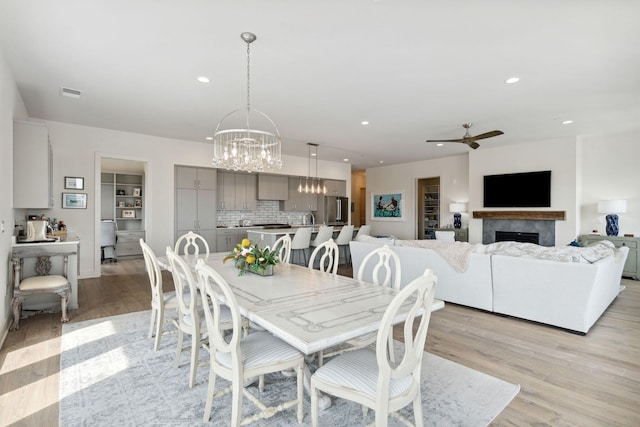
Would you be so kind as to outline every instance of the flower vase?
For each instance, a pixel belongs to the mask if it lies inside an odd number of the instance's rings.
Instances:
[[[262,276],[271,276],[274,274],[274,270],[273,265],[267,265],[263,267],[257,266],[252,266],[248,268],[248,271],[254,274]]]

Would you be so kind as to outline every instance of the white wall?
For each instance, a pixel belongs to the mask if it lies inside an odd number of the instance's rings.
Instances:
[[[541,210],[566,211],[566,221],[556,221],[556,245],[568,244],[578,236],[579,224],[577,198],[580,191],[578,187],[578,145],[574,137],[542,141],[499,148],[489,148],[476,150],[469,154],[469,177],[470,203],[468,208],[470,212],[484,210],[502,210],[483,208],[483,176],[493,174],[527,172],[532,171],[551,170],[551,208],[535,208]],[[471,219],[470,223],[469,238],[470,242],[482,242],[482,219]],[[531,209],[505,209],[503,210],[532,210]]]
[[[164,253],[166,245],[173,245],[174,221],[174,165],[211,167],[212,148],[210,144],[161,138],[145,135],[47,121],[53,152],[54,208],[45,213],[49,216],[64,220],[68,227],[68,231],[80,237],[80,277],[98,276],[100,271],[97,220],[96,212],[100,212],[96,195],[99,191],[99,157],[106,157],[131,159],[147,163],[145,194],[145,218],[146,240],[156,253]],[[88,195],[88,209],[84,210],[60,208],[64,176],[85,177],[85,191]],[[345,180],[350,191],[350,165],[319,160],[318,164],[323,177]],[[307,175],[307,159],[283,156],[282,174]]]
[[[619,215],[620,236],[628,232],[640,237],[640,168],[637,163],[640,158],[640,143],[637,132],[611,135],[582,137],[580,142],[583,153],[583,185],[582,202],[580,206],[580,214],[582,218],[580,229],[580,234],[587,234],[594,229],[598,230],[600,234],[606,234],[604,215],[597,213],[597,202],[601,200],[622,199],[627,200],[627,212]]]
[[[14,217],[12,208],[13,188],[13,119],[22,120],[27,118],[26,109],[17,89],[15,81],[7,65],[1,50],[0,51],[0,193],[0,221],[4,227],[4,231],[0,232],[0,273],[2,294],[0,308],[0,345],[4,340],[8,327],[8,321],[11,315],[10,310],[10,301],[12,281],[10,277],[11,273],[9,266],[11,250],[11,238],[14,227]]]
[[[448,219],[446,211],[449,201],[468,201],[468,213],[463,215],[463,226],[469,224],[469,240],[473,243],[482,242],[482,221],[472,219],[472,211],[484,209],[482,205],[483,176],[489,174],[521,172],[539,170],[552,170],[552,207],[543,210],[561,210],[566,212],[566,221],[556,221],[556,245],[565,245],[582,234],[586,234],[595,228],[604,235],[604,214],[597,214],[597,200],[614,199],[627,199],[627,213],[620,214],[620,235],[628,232],[640,237],[640,170],[637,166],[637,160],[640,156],[640,146],[636,132],[575,138],[568,138],[540,141],[500,148],[483,148],[466,155],[443,159],[414,162],[402,165],[373,168],[367,170],[367,194],[400,189],[405,189],[407,220],[402,222],[372,221],[374,234],[393,234],[400,238],[411,239],[416,235],[415,180],[420,177],[441,176],[441,214]],[[371,222],[370,199],[367,208],[367,219]],[[443,219],[441,224],[447,224],[447,220]]]
[[[464,155],[445,158],[367,169],[366,179],[367,193],[367,223],[372,225],[372,235],[393,235],[402,239],[417,239],[417,180],[423,178],[440,177],[441,204],[442,224],[453,224],[452,214],[448,212],[449,202],[467,202],[469,195],[468,183],[469,157]],[[372,218],[371,202],[372,194],[390,193],[388,192],[404,191],[404,199],[402,204],[403,214],[403,221],[391,221]],[[468,214],[463,214],[463,228],[468,223]]]

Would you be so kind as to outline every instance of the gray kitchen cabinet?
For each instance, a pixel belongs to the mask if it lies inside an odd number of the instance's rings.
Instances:
[[[217,238],[216,236],[217,250],[219,252],[231,252],[236,246],[239,243],[245,238],[247,238],[247,230],[241,229],[226,228],[222,228],[217,230]]]
[[[346,182],[338,180],[332,180],[324,179],[324,185],[327,191],[326,194],[328,196],[333,196],[346,197]]]
[[[289,180],[287,176],[280,175],[260,174],[258,177],[258,200],[287,200],[289,193],[288,189],[289,187]]]
[[[235,188],[236,192],[235,199],[235,210],[248,210],[252,211],[257,209],[257,178],[256,174],[249,174],[237,173],[235,179]]]
[[[190,230],[205,238],[212,252],[216,250],[216,206],[217,202],[216,193],[217,173],[215,169],[176,166],[175,171],[175,240]]]
[[[299,192],[297,191],[301,181],[298,177],[289,177],[288,182],[288,196],[287,200],[281,201],[280,206],[281,210],[290,211],[316,211],[318,207],[318,195],[309,193]],[[304,180],[302,180],[302,185],[304,185]]]
[[[231,172],[223,172],[219,170],[217,177],[217,206],[218,210],[235,210],[236,203],[235,199],[236,195],[235,184],[236,186],[236,174]]]
[[[13,134],[13,208],[40,208],[47,209],[53,207],[52,158],[52,151],[48,135],[48,129],[45,124],[30,122],[14,121]]]

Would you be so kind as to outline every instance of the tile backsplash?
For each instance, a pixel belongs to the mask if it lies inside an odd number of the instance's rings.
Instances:
[[[308,211],[280,211],[279,201],[263,200],[258,200],[257,205],[257,210],[253,211],[233,211],[221,210],[217,211],[217,221],[219,226],[237,226],[242,219],[249,219],[255,224],[277,223],[302,224],[302,216],[309,213]]]

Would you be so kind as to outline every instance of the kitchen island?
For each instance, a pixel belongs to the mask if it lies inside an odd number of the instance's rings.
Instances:
[[[316,237],[319,227],[318,225],[312,226],[303,225],[299,226],[292,225],[291,228],[269,229],[251,229],[247,230],[248,239],[252,242],[257,243],[260,248],[266,246],[273,247],[277,239],[288,233],[292,239],[298,227],[311,227],[312,229],[311,241]],[[334,226],[333,235],[334,240],[337,237],[343,226]],[[354,237],[357,232],[359,228],[354,228]],[[310,254],[310,250],[308,250],[307,257],[308,258]]]

